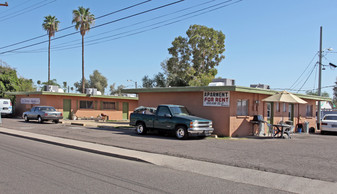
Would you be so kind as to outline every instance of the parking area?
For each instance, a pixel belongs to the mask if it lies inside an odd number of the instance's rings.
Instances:
[[[107,128],[85,127],[73,125],[59,124],[48,122],[41,124],[34,121],[27,123],[22,120],[24,119],[2,118],[2,126],[6,128],[36,133],[79,140],[97,143],[147,152],[164,154],[181,157],[217,163],[253,169],[316,179],[327,181],[337,182],[337,142],[337,134],[322,135],[318,134],[294,134],[292,139],[250,138],[210,138],[202,139],[194,138],[187,140],[178,140],[172,136],[164,135],[152,134],[140,136],[135,133],[133,128],[120,127],[116,128]]]

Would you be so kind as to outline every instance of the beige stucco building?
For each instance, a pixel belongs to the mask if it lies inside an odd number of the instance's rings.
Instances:
[[[207,86],[203,87],[179,87],[128,89],[122,91],[128,93],[137,93],[139,99],[138,106],[146,106],[155,107],[160,104],[177,104],[186,106],[190,113],[194,115],[209,119],[213,121],[214,133],[221,136],[229,136],[231,137],[252,135],[256,133],[256,127],[253,127],[251,121],[254,115],[262,115],[265,121],[272,123],[277,123],[282,120],[292,120],[295,126],[299,123],[309,122],[309,127],[316,127],[316,109],[315,105],[317,100],[328,101],[331,99],[322,97],[296,94],[296,95],[306,101],[308,104],[269,103],[261,100],[276,93],[277,91],[236,86]],[[267,127],[265,127],[265,135],[268,132]]]

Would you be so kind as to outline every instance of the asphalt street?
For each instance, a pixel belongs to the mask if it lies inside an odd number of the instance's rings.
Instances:
[[[21,138],[0,134],[0,192],[3,193],[287,193],[283,191],[253,185],[240,183],[184,171],[175,170],[146,163],[124,160],[62,147],[43,143]]]
[[[49,123],[40,124],[35,122],[26,123],[21,119],[3,119],[3,127],[18,130],[73,139],[96,143],[134,150],[156,153],[209,162],[252,169],[313,179],[333,182],[337,182],[337,150],[335,149],[337,142],[337,136],[334,134],[324,136],[317,134],[295,134],[292,139],[282,139],[260,138],[259,139],[247,138],[220,139],[210,138],[203,139],[193,138],[185,141],[177,140],[172,136],[153,134],[142,136],[137,135],[132,128],[116,128],[106,129],[65,125]]]

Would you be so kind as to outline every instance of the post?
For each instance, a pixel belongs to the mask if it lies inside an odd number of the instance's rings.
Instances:
[[[137,82],[135,82],[135,89],[137,89]]]
[[[322,72],[322,25],[320,28],[320,37],[319,54],[319,70],[318,87],[318,96],[321,96],[321,88]],[[321,130],[320,129],[321,115],[321,101],[318,101],[317,119],[317,129]]]

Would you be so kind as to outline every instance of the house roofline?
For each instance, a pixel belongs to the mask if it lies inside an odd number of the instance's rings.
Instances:
[[[131,97],[117,96],[99,95],[91,95],[75,93],[60,93],[56,92],[40,91],[36,91],[34,92],[6,92],[5,94],[14,96],[21,95],[42,95],[57,96],[61,96],[78,97],[83,97],[100,98],[118,99],[129,100],[138,100],[138,97]]]
[[[214,91],[231,91],[248,93],[252,93],[270,95],[276,94],[276,93],[280,91],[265,89],[255,88],[239,86],[200,86],[198,87],[187,86],[183,87],[168,87],[148,88],[126,89],[122,89],[122,93],[132,93],[136,94],[143,93],[147,93],[168,92],[195,92]],[[331,98],[312,95],[299,94],[295,93],[293,93],[297,96],[301,98],[306,99],[322,101],[332,101],[332,99]]]

